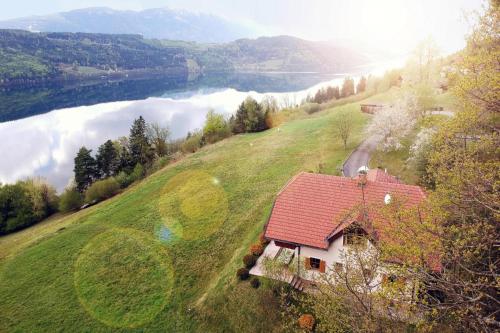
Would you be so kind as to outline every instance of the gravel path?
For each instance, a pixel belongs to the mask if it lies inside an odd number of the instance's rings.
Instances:
[[[376,148],[378,144],[381,140],[380,136],[373,135],[364,140],[351,154],[344,164],[343,167],[343,175],[347,177],[353,177],[357,175],[358,169],[362,166],[367,166],[371,156],[371,154]]]
[[[382,137],[374,135],[364,140],[351,154],[345,162],[343,166],[342,172],[345,177],[353,177],[357,175],[358,169],[362,166],[367,166],[371,156],[371,154],[376,148]],[[452,111],[444,110],[442,111],[431,111],[430,113],[434,115],[442,115],[452,117],[456,114]]]

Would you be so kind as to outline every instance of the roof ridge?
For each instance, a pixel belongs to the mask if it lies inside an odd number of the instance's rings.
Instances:
[[[373,183],[384,184],[392,184],[389,186],[404,187],[417,188],[421,191],[422,191],[421,187],[417,185],[406,184],[402,183],[387,182],[381,181],[369,181]]]
[[[278,195],[300,176],[300,175],[305,174],[315,177],[321,177],[333,179],[337,179],[343,181],[356,181],[356,177],[351,177],[332,175],[315,173],[302,171],[301,172],[288,181],[278,194]],[[399,182],[390,182],[374,180],[366,180],[371,183],[381,184],[385,185],[386,184],[392,184],[388,186],[405,187],[414,188],[418,188],[421,193],[425,196],[425,192],[423,192],[421,187],[418,185],[407,184]],[[371,169],[373,170],[377,170],[392,177],[396,177],[379,169]]]
[[[302,171],[301,171],[293,177],[278,191],[277,196],[278,198],[286,188],[292,183],[301,175],[306,173],[308,172]]]
[[[315,177],[321,177],[333,179],[345,180],[346,181],[355,180],[355,178],[351,177],[341,176],[325,174],[315,173],[307,172],[303,172],[303,173],[314,176]]]

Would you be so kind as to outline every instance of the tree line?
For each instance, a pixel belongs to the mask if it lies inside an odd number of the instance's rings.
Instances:
[[[355,85],[354,79],[350,77],[345,78],[341,87],[335,86],[330,86],[324,87],[318,90],[313,96],[308,96],[305,101],[311,103],[316,103],[321,104],[329,101],[348,97],[357,94],[365,92],[367,87],[367,78],[364,76],[362,76],[359,81],[357,85]]]

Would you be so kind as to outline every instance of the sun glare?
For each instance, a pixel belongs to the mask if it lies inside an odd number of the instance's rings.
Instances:
[[[306,9],[300,19],[303,23],[295,29],[306,39],[322,40],[326,39],[343,41],[354,46],[363,45],[370,49],[376,48],[397,51],[401,54],[406,54],[410,51],[422,40],[431,37],[446,50],[453,51],[462,48],[464,44],[464,35],[468,29],[463,20],[464,14],[477,9],[477,5],[461,2],[459,6],[451,7],[446,3],[428,1],[424,0],[416,2],[389,0],[372,1],[368,0],[355,0],[347,2],[322,1],[312,2],[313,8]]]
[[[408,14],[407,9],[400,1],[370,1],[361,9],[359,21],[359,26],[362,28],[357,32],[361,35],[358,37],[367,39],[368,41],[385,43],[390,42],[395,43],[403,41],[409,34],[408,28],[412,26],[407,24],[411,19]]]

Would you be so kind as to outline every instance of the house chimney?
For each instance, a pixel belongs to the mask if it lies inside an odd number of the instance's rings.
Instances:
[[[367,172],[363,170],[358,172],[358,186],[363,187],[367,184]]]
[[[362,166],[357,170],[358,174],[358,184],[359,186],[363,186],[366,185],[367,181],[367,174],[369,170],[370,169],[366,166]]]

